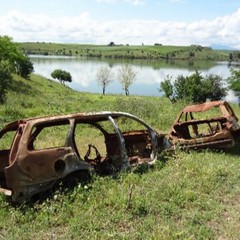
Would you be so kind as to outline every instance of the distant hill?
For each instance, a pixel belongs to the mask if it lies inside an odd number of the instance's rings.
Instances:
[[[215,45],[211,45],[211,48],[215,50],[233,50],[234,51],[238,49],[235,49],[229,46],[225,45],[217,44],[213,44]]]
[[[39,42],[30,42],[26,43],[19,43],[19,44],[23,51],[27,54],[54,55],[71,56],[91,57],[98,58],[132,59],[164,60],[182,60],[193,61],[197,60],[212,61],[229,61],[229,50],[226,50],[227,46],[214,45],[213,47],[205,47],[200,45],[182,46],[169,46],[160,44],[148,45],[115,45],[114,43],[111,45],[94,45],[72,44],[49,43]],[[231,60],[239,60],[234,57],[238,57],[238,55],[233,54]],[[218,50],[223,49],[225,50]]]

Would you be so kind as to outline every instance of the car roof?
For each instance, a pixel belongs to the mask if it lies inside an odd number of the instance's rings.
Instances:
[[[220,106],[221,105],[227,105],[227,102],[225,101],[210,101],[212,102],[207,102],[200,104],[193,105],[187,106],[181,111],[184,112],[202,112],[206,111],[211,108]]]
[[[61,122],[66,121],[70,119],[74,119],[78,120],[82,122],[87,122],[87,123],[104,121],[108,120],[108,117],[113,117],[111,118],[116,119],[120,117],[127,117],[135,120],[143,124],[143,125],[148,128],[152,128],[150,126],[141,119],[131,114],[124,112],[123,112],[122,112],[100,111],[102,112],[86,112],[69,114],[61,115],[50,116],[21,119],[10,123],[5,126],[1,131],[1,135],[6,132],[8,131],[12,131],[17,130],[20,124],[33,123],[31,124],[40,123],[48,123],[46,122],[52,123],[58,121],[56,122]]]

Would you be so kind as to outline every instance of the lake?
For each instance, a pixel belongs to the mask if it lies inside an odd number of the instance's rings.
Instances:
[[[70,87],[79,91],[97,93],[102,93],[102,87],[98,84],[96,74],[100,67],[106,65],[110,67],[114,75],[113,80],[106,88],[106,94],[125,94],[118,80],[118,72],[122,65],[127,62],[132,66],[136,73],[135,81],[129,88],[130,95],[156,96],[160,96],[163,94],[159,92],[160,82],[163,81],[168,75],[175,79],[178,75],[189,76],[197,70],[202,73],[203,76],[213,74],[221,75],[225,79],[230,76],[230,70],[231,66],[229,66],[228,62],[197,62],[179,61],[171,62],[151,60],[130,60],[132,61],[124,60],[102,59],[90,59],[78,57],[50,56],[31,55],[30,58],[34,65],[34,72],[47,78],[51,79],[51,72],[58,68],[70,72],[72,79],[72,83],[65,83]],[[237,99],[231,91],[227,95],[226,100],[232,102],[237,102]]]

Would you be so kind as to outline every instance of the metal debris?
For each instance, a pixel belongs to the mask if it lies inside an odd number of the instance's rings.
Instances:
[[[179,114],[169,134],[169,140],[173,143],[174,147],[178,147],[186,149],[211,148],[230,148],[234,146],[235,142],[234,136],[239,133],[239,127],[238,120],[233,110],[229,104],[225,101],[213,101],[201,104],[188,106],[183,109]]]

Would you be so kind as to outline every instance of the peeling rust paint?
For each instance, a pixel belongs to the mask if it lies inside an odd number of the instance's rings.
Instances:
[[[188,106],[183,109],[179,114],[176,119],[169,134],[169,138],[175,147],[180,146],[178,147],[187,149],[191,148],[195,149],[202,148],[230,148],[234,146],[235,142],[234,138],[239,132],[240,126],[239,128],[238,119],[230,105],[225,101],[214,101],[201,104]],[[217,116],[212,116],[208,117],[208,112],[212,109],[218,109],[219,111]],[[199,113],[203,114],[201,118],[195,118],[194,114],[199,114]]]
[[[128,113],[116,112],[93,112],[89,113],[82,113],[27,119],[20,120],[9,124],[0,131],[0,143],[4,141],[4,136],[11,132],[16,133],[13,138],[9,147],[0,150],[0,191],[6,195],[11,197],[14,202],[22,202],[27,200],[35,194],[51,188],[58,181],[66,178],[73,173],[81,174],[87,171],[90,175],[93,171],[98,174],[105,175],[112,174],[119,171],[123,171],[142,163],[151,164],[155,161],[158,153],[162,151],[164,139],[164,136],[158,133],[142,120]],[[88,144],[88,148],[84,156],[82,149],[84,142],[79,143],[81,136],[81,131],[86,130],[85,126],[90,126],[90,129],[97,129],[97,135],[93,135],[89,134],[86,139],[92,139]],[[118,120],[122,118],[136,122],[142,128],[135,130],[122,130]],[[105,154],[100,154],[98,148],[91,142],[98,138],[100,134],[104,140],[101,143],[102,148],[105,148]],[[62,145],[52,145],[51,138],[53,134],[58,141],[62,140]],[[106,127],[102,122],[108,122],[110,127]],[[46,138],[44,131],[50,129]],[[40,147],[37,145],[40,140]],[[112,128],[111,132],[108,128]]]

